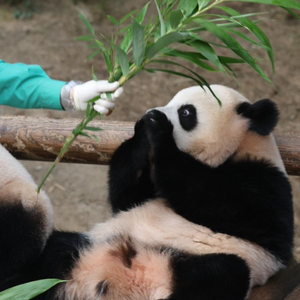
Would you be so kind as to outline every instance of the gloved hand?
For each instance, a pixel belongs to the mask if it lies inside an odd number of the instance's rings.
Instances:
[[[71,96],[73,94],[74,103],[76,110],[86,110],[87,106],[87,101],[88,101],[100,95],[100,99],[96,101],[94,105],[94,109],[98,112],[102,114],[106,114],[115,107],[115,101],[123,92],[123,88],[119,86],[119,82],[115,82],[111,83],[105,80],[97,81],[92,80],[82,84],[74,86],[71,92]],[[112,100],[108,100],[106,93],[108,92],[112,92]]]

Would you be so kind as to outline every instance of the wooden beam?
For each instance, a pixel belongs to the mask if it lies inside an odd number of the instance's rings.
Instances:
[[[0,116],[0,142],[18,159],[30,160],[53,161],[63,145],[64,141],[80,121],[77,119],[54,119],[30,117],[22,117]],[[99,144],[95,139],[91,139],[81,136],[76,140],[70,148],[68,153],[62,161],[66,162],[96,164],[108,164],[112,154],[121,143],[132,136],[134,123],[130,122],[98,121],[92,121],[91,126],[102,128],[104,131],[96,132],[88,132],[92,135],[96,135],[99,140]],[[300,132],[281,132],[276,135],[276,139],[288,173],[291,175],[300,175]]]

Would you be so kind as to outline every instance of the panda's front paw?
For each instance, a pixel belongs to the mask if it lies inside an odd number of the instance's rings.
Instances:
[[[151,139],[154,140],[157,138],[168,135],[171,136],[173,131],[173,126],[171,122],[168,119],[165,114],[160,111],[154,109],[154,110],[149,111],[143,118],[145,122],[146,126],[148,130],[148,134],[150,134]]]

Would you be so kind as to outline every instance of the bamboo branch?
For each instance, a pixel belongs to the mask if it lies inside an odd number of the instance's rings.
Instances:
[[[17,159],[48,161],[54,161],[61,148],[62,148],[65,140],[73,129],[78,123],[78,119],[60,119],[60,120],[44,118],[21,117],[0,116],[0,143],[6,147]],[[77,138],[70,148],[68,153],[63,157],[62,162],[94,164],[108,164],[111,156],[118,146],[125,140],[132,136],[134,123],[130,122],[92,121],[90,125],[96,127],[102,128],[104,131],[95,132],[91,132],[91,136],[94,135],[99,139],[99,144],[95,139],[91,139],[81,136]],[[300,132],[285,132],[276,133],[276,140],[289,175],[300,175]]]

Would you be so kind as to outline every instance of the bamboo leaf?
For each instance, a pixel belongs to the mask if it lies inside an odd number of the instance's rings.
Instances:
[[[111,74],[113,73],[113,63],[111,57],[110,52],[109,50],[105,50],[107,51],[103,52],[104,59],[107,67],[107,69],[110,75]]]
[[[142,24],[145,18],[150,2],[148,2],[142,9],[136,17],[135,20],[140,24]]]
[[[75,37],[75,39],[73,40],[78,41],[90,41],[94,39],[94,35],[87,35],[83,36]]]
[[[94,81],[98,81],[98,79],[95,74],[94,71],[94,66],[92,66],[92,76],[94,80]]]
[[[158,39],[156,43],[155,43],[148,49],[147,54],[146,54],[148,58],[151,58],[155,56],[155,54],[156,54],[166,47],[176,42],[180,42],[185,40],[189,38],[189,34],[187,33],[171,32]]]
[[[285,8],[296,9],[300,9],[300,4],[298,1],[294,0],[237,0],[240,2],[245,2],[256,3],[267,4],[272,5],[281,6]],[[228,1],[232,1],[234,0],[230,0]]]
[[[107,17],[113,24],[118,26],[119,24],[118,20],[117,20],[113,17],[111,15],[107,15]]]
[[[236,35],[253,44],[266,50],[270,50],[270,48],[262,44],[257,42],[241,32],[240,32],[236,30],[230,29],[226,30]]]
[[[158,5],[157,0],[155,0],[156,7],[157,9],[160,22],[161,28],[161,36],[164,36],[166,32],[165,24],[161,13],[160,9]]]
[[[125,22],[129,17],[134,16],[132,15],[139,11],[139,9],[135,9],[137,10],[132,11],[126,15],[121,19],[119,23],[121,24]]]
[[[181,0],[178,5],[178,8],[183,10],[185,16],[190,16],[194,10],[197,6],[198,4],[198,0]]]
[[[226,72],[219,60],[218,56],[214,50],[208,43],[201,41],[197,40],[199,41],[196,41],[188,44],[194,48],[205,57],[212,63],[221,71],[225,73],[227,73]]]
[[[204,22],[201,24],[209,31],[216,36],[234,52],[243,59],[259,74],[263,77],[266,81],[271,82],[267,75],[266,75],[249,53],[229,34],[222,28],[212,23]]]
[[[300,16],[294,12],[290,9],[289,8],[281,7],[284,9],[296,18],[300,20]]]
[[[46,279],[44,280],[40,280],[34,281],[19,285],[16,286],[0,292],[0,300],[8,300],[17,299],[28,300],[33,298],[45,292],[54,286],[60,283],[66,282],[65,280],[51,279]]]
[[[145,38],[144,27],[137,22],[133,19],[132,21],[133,41],[133,59],[134,63],[138,68],[142,63],[144,58],[145,52],[145,46],[146,46],[145,42]]]
[[[103,43],[96,39],[95,38],[96,45],[97,43],[98,48],[100,48],[103,52],[106,51],[106,48]]]
[[[115,45],[116,46],[114,46],[117,52],[117,56],[119,60],[119,63],[121,67],[123,75],[126,76],[129,74],[129,61],[126,53],[119,47]]]
[[[120,46],[120,48],[126,52],[127,52],[131,44],[133,39],[132,26],[131,26],[129,30],[124,37]]]
[[[103,52],[101,49],[98,49],[98,50],[94,52],[86,58],[86,62],[89,61],[97,55]]]
[[[91,24],[90,23],[82,13],[79,13],[79,15],[81,19],[85,25],[91,33],[94,37],[94,30]]]
[[[82,131],[79,133],[77,134],[88,138],[91,139],[91,137],[86,133]],[[84,129],[85,129],[85,128],[84,127]],[[1,299],[0,298],[0,300],[1,300]]]
[[[198,0],[198,6],[200,11],[208,5],[211,1],[212,0]]]
[[[241,17],[243,18],[239,18],[239,22],[252,33],[253,33],[262,44],[268,48],[266,50],[267,52],[272,65],[273,71],[275,71],[274,59],[274,55],[272,47],[270,42],[268,38],[261,28],[260,28],[254,23],[249,19],[245,17]],[[233,16],[238,16],[241,14],[240,13],[228,7],[218,6],[216,7],[218,8]]]
[[[203,85],[207,86],[207,87],[211,92],[217,100],[220,106],[222,105],[221,101],[220,100],[215,94],[206,80],[195,72],[188,68],[178,63],[173,62],[164,60],[156,60],[153,62],[160,62],[168,64],[173,65],[179,66],[187,70],[193,74],[196,78],[192,77],[194,81],[198,83],[201,88],[203,88]],[[170,72],[175,72],[171,74],[177,75],[179,74],[186,75],[182,77],[184,77],[189,76],[184,74],[172,71]],[[155,69],[158,70],[160,69]]]
[[[99,145],[101,144],[100,141],[99,137],[95,135],[92,135],[95,140],[96,140]]]
[[[102,131],[103,129],[95,127],[89,126],[87,126],[83,129],[91,131]]]
[[[149,68],[145,69],[147,71],[151,73],[155,72],[156,71],[163,72],[175,75],[186,78],[190,79],[194,81],[200,86],[202,86],[202,82],[201,82],[195,78],[191,76],[185,74],[170,70],[164,69],[156,69],[158,68],[152,69],[147,69]]]
[[[184,17],[182,11],[183,10],[178,9],[176,10],[171,12],[170,15],[170,24],[173,29],[178,27],[177,26],[181,23],[180,22],[183,18]]]
[[[172,50],[172,51],[167,53],[166,56],[177,57],[179,57],[191,62],[208,71],[215,72],[219,71],[215,69],[209,65],[202,61],[202,59],[208,59],[199,53],[195,52],[185,52],[177,50]]]

